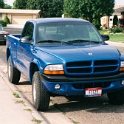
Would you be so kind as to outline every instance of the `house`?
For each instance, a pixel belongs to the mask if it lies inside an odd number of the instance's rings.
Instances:
[[[20,24],[20,25],[24,24],[27,20],[31,19],[35,19],[40,17],[41,10],[29,10],[15,9],[0,9],[0,20],[3,20],[6,15],[7,15],[9,19],[11,24]]]
[[[114,14],[113,12],[112,16],[108,17],[109,16],[105,16],[101,18],[101,24],[102,26],[107,25],[105,26],[111,28],[113,25],[113,21],[114,15],[117,15],[118,17],[118,19],[124,18],[124,5],[115,5],[114,10]]]

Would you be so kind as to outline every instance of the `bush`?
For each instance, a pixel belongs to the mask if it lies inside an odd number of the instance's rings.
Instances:
[[[95,19],[94,21],[94,25],[99,31],[101,24],[100,23],[100,19]]]
[[[117,26],[116,27],[112,27],[110,30],[111,33],[122,33],[124,30],[124,28]]]
[[[114,15],[113,22],[113,26],[116,25],[118,25],[118,19],[117,15]]]
[[[7,24],[4,20],[0,20],[0,24],[4,27],[8,25]]]
[[[8,24],[10,24],[10,21],[7,15],[4,17],[4,21]]]

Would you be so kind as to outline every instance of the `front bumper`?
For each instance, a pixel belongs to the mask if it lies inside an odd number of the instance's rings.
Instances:
[[[124,89],[124,84],[123,86],[122,81],[124,81],[124,71],[123,73],[115,74],[116,75],[104,76],[87,77],[74,77],[58,76],[50,76],[41,74],[42,78],[42,81],[45,87],[49,92],[61,95],[85,95],[85,88],[93,88],[100,87],[102,88],[102,92],[103,94],[106,93],[115,91],[120,89]],[[60,89],[55,89],[55,85],[58,84],[60,85]]]

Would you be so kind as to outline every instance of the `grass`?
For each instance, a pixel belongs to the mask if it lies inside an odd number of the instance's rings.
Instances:
[[[24,104],[22,105],[26,106],[24,101],[22,100],[18,100],[14,103],[19,104]]]
[[[42,121],[35,118],[33,118],[32,121],[33,122],[37,123],[35,124],[40,124]]]
[[[99,30],[100,34],[103,34],[108,31],[106,30]]]
[[[118,33],[114,34],[107,34],[107,31],[109,30],[99,30],[100,34],[105,34],[109,35],[110,39],[110,41],[119,42],[123,42],[124,44],[124,34],[119,33],[121,34]]]
[[[119,34],[121,35],[115,35],[111,34],[109,35],[110,37],[110,41],[119,42],[123,42],[124,44],[124,35]]]
[[[30,109],[23,109],[29,112],[32,112],[32,110]]]
[[[78,124],[80,123],[75,121],[71,118],[69,118],[73,123],[74,124]]]
[[[20,98],[20,96],[15,92],[13,92],[13,94],[16,98]]]

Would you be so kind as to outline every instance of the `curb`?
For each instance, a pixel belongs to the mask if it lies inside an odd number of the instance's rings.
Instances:
[[[26,104],[27,107],[28,105],[28,109],[29,108],[33,111],[31,113],[32,117],[33,117],[38,120],[40,120],[42,124],[52,124],[41,114],[43,113],[40,113],[34,108],[33,107],[29,101],[28,101],[24,95],[20,93],[20,91],[15,87],[17,86],[15,86],[9,82],[6,76],[2,70],[0,68],[0,75],[3,79],[12,92],[16,92],[20,97]]]
[[[28,99],[20,92],[16,86],[9,82],[7,76],[0,67],[0,75],[3,79],[6,84],[10,89],[12,92],[16,92],[20,97],[26,104],[27,107],[28,105],[28,109],[29,107],[32,111],[31,113],[32,117],[37,118],[35,119],[43,121],[40,123],[42,124],[61,124],[59,123],[66,124],[73,124],[73,123],[69,118],[62,114],[59,110],[55,108],[55,112],[53,114],[50,112],[42,112],[42,113],[37,111],[32,105]],[[54,118],[57,117],[57,120]],[[52,104],[51,102],[50,104]]]

